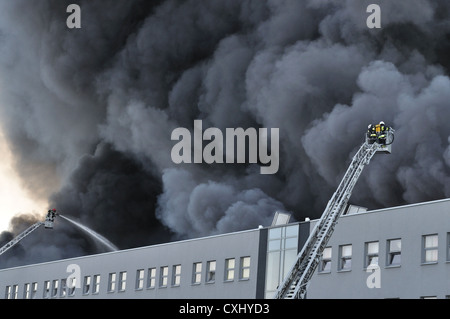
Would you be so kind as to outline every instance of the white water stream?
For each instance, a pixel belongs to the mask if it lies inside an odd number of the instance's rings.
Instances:
[[[94,231],[88,227],[63,215],[58,215],[73,224],[82,230],[89,235],[103,244],[111,251],[116,251],[119,249],[107,239],[101,235]]]

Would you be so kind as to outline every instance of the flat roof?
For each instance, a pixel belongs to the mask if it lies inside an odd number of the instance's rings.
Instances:
[[[419,206],[433,204],[449,201],[450,201],[450,198],[444,198],[446,199],[430,200],[432,201],[421,202],[409,204],[395,206],[386,208],[378,209],[367,211],[367,213],[372,212],[376,212],[389,210],[405,208]]]

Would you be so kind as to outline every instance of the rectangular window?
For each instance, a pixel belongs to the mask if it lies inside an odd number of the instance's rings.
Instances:
[[[227,281],[232,281],[234,280],[235,268],[235,258],[225,259],[225,276],[224,280]]]
[[[299,225],[293,225],[291,226],[283,226],[269,229],[268,233],[268,237],[266,261],[267,268],[265,274],[265,285],[264,298],[272,298],[276,291],[276,289],[283,280],[296,260],[298,253],[298,245]]]
[[[214,283],[215,281],[216,263],[216,261],[207,261],[206,278],[206,283]]]
[[[66,278],[64,278],[62,279],[61,280],[60,297],[65,297],[66,295],[67,285]]]
[[[6,286],[5,294],[5,298],[8,299],[16,299],[18,298],[19,288],[17,285],[12,285],[14,286]]]
[[[377,241],[373,242],[366,242],[365,247],[365,259],[364,264],[365,268],[369,267],[371,265],[378,265],[379,259],[379,243],[380,242]]]
[[[144,284],[144,277],[145,273],[144,269],[138,269],[136,272],[136,278],[135,289],[138,290],[143,290]]]
[[[70,296],[74,296],[75,294],[75,290],[77,282],[76,283],[76,278],[74,277],[70,277],[70,279],[68,283],[68,287],[69,287],[68,291],[68,295]]]
[[[164,267],[160,267],[160,276],[159,287],[167,287],[168,283],[168,266],[162,266]]]
[[[15,285],[11,286],[6,286],[5,297],[7,299],[18,299],[18,285]]]
[[[93,287],[92,293],[94,294],[98,294],[100,291],[100,274],[98,274],[93,276],[93,285],[92,289]]]
[[[48,281],[44,281],[43,296],[43,298],[49,298],[50,296],[50,294],[51,282],[47,280]]]
[[[89,294],[90,290],[91,282],[91,276],[85,276],[83,282],[83,293],[84,295]]]
[[[156,282],[156,268],[149,268],[148,271],[147,288],[147,289],[151,289],[155,288]]]
[[[24,283],[24,288],[23,299],[30,299],[31,293],[31,287],[30,283],[26,283],[25,285]]]
[[[450,233],[447,233],[447,261],[450,261]]]
[[[387,241],[387,266],[396,266],[401,265],[401,239],[392,239]]]
[[[7,299],[17,299],[18,289],[17,285],[12,285],[14,286],[6,286],[5,297]]]
[[[53,280],[52,287],[52,297],[57,297],[58,292],[59,280]]]
[[[250,278],[250,257],[246,256],[248,257],[241,257],[240,262],[240,279],[242,280],[246,280]]]
[[[115,292],[116,286],[116,273],[109,273],[108,282],[108,292]]]
[[[193,271],[192,280],[192,284],[200,284],[201,282],[202,264],[201,262],[197,262],[193,264]]]
[[[174,265],[172,269],[172,286],[179,286],[181,281],[181,265]]]
[[[31,288],[31,299],[35,299],[36,297],[37,292],[38,288],[38,284],[37,282],[33,282]]]
[[[352,246],[351,244],[349,245],[345,245],[339,246],[339,270],[342,271],[347,271],[351,270],[352,258]]]
[[[14,299],[18,299],[18,285],[13,285],[12,290],[12,298]]]
[[[127,272],[125,271],[123,271],[119,273],[119,282],[118,291],[121,292],[125,291],[126,289],[126,284]]]
[[[437,233],[432,235],[427,235],[423,236],[422,241],[422,249],[423,247],[422,254],[422,262],[425,263],[436,263],[438,260],[438,237]]]
[[[319,272],[322,273],[330,273],[331,271],[331,265],[332,251],[332,247],[326,247],[323,251],[323,252],[319,266]]]

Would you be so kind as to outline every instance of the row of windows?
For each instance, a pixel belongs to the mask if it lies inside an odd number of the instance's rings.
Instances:
[[[135,289],[140,290],[144,289],[144,285],[146,282],[146,288],[149,289],[155,288],[158,280],[158,287],[161,288],[167,287],[169,283],[169,266],[164,266],[159,268],[159,277],[157,277],[157,268],[137,269]],[[240,258],[239,270],[237,268],[237,263],[235,258],[225,259],[224,275],[223,280],[226,282],[234,281],[237,270],[239,273],[239,280],[248,280],[250,277],[250,256]],[[206,266],[204,270],[203,266],[203,262],[194,262],[192,266],[191,285],[199,285],[203,281],[202,276],[204,276],[204,283],[210,284],[215,282],[216,278],[216,266],[217,262],[213,260],[206,262]],[[172,270],[171,280],[170,282],[172,287],[180,286],[181,280],[181,274],[182,270],[181,265],[173,265]],[[147,279],[145,282],[145,273],[147,273]]]
[[[436,263],[438,262],[438,234],[431,234],[422,236],[421,261],[423,264]],[[401,265],[402,248],[402,238],[397,238],[395,239],[390,239],[386,241],[386,266],[391,266],[392,267]],[[352,259],[353,257],[352,244],[346,245],[339,245],[337,271],[349,271],[352,267]],[[366,242],[364,249],[364,267],[366,268],[372,265],[379,265],[379,241],[375,241],[371,242]],[[331,273],[332,247],[326,247],[323,252],[318,271],[321,273]],[[447,241],[446,245],[447,253],[447,261],[450,261],[450,233],[447,233]]]
[[[143,290],[145,285],[146,289],[162,288],[169,287],[169,279],[171,287],[176,287],[181,285],[182,268],[181,264],[171,266],[171,275],[169,276],[169,266],[155,267],[144,269],[139,269],[136,271],[135,290]],[[59,297],[74,296],[77,283],[75,277],[44,281],[43,294],[43,298],[54,298]],[[246,280],[250,279],[250,264],[251,260],[249,256],[239,258],[239,269],[235,258],[231,258],[225,259],[224,278],[224,282],[233,282],[237,273],[239,280]],[[206,267],[203,269],[203,262],[195,262],[192,266],[191,285],[200,285],[204,275],[204,282],[208,284],[213,284],[216,279],[216,260],[211,260],[206,262]],[[120,272],[112,272],[108,274],[107,285],[107,293],[120,292],[125,292],[127,285],[127,271]],[[95,294],[100,293],[101,274],[83,276],[82,291],[82,295]],[[22,299],[32,299],[37,298],[38,288],[38,282],[25,283]],[[5,295],[5,299],[19,299],[18,285],[10,285],[6,286]]]

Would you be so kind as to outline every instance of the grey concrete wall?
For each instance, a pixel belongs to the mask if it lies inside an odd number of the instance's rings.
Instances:
[[[18,285],[18,298],[22,298],[25,283],[38,282],[37,298],[43,298],[44,281],[67,278],[71,273],[66,271],[68,265],[74,264],[79,265],[81,285],[84,276],[101,275],[100,293],[83,295],[81,289],[77,289],[73,297],[65,296],[64,298],[195,298],[203,299],[220,298],[259,298],[263,295],[266,272],[265,257],[267,247],[267,229],[257,229],[247,231],[171,243],[84,257],[0,270],[0,298],[4,298],[6,286]],[[332,267],[330,273],[322,274],[315,273],[308,289],[307,298],[419,298],[425,296],[435,296],[439,298],[450,296],[450,258],[449,254],[450,226],[450,199],[375,211],[341,217],[329,244],[332,248]],[[365,242],[379,241],[380,288],[368,288],[366,282],[370,275],[364,267]],[[439,234],[438,263],[422,264],[422,235]],[[399,267],[386,267],[387,241],[396,238],[402,238],[402,261]],[[350,271],[338,271],[338,247],[345,244],[353,244],[352,267]],[[115,271],[118,275],[122,270],[127,272],[126,290],[120,293],[117,289],[112,293],[107,292],[108,274]],[[250,278],[246,280],[239,280],[239,260],[245,256],[251,256]],[[236,258],[235,279],[230,282],[224,282],[225,258]],[[216,279],[212,284],[205,283],[206,264],[207,260],[217,260]],[[192,268],[194,262],[203,262],[202,281],[199,285],[192,285]],[[169,266],[168,288],[158,288],[160,266]],[[178,264],[182,266],[180,286],[171,287],[172,266]],[[157,267],[156,287],[152,289],[145,289],[149,267]],[[145,269],[144,289],[135,291],[136,273],[138,269]],[[299,242],[303,244],[308,234],[307,228],[312,229],[316,221],[301,224]]]
[[[22,298],[24,283],[38,282],[37,298],[43,298],[44,281],[66,278],[72,273],[67,271],[67,266],[74,263],[81,268],[81,282],[84,276],[100,274],[100,293],[83,295],[81,289],[77,289],[73,297],[66,296],[65,299],[72,298],[256,298],[260,230],[251,230],[240,232],[165,244],[64,260],[14,268],[0,271],[0,298],[4,298],[6,286],[17,285],[19,289],[18,298]],[[107,292],[108,273],[117,272],[117,276],[122,271],[127,271],[126,290],[121,292]],[[240,257],[251,256],[250,273],[250,278],[246,280],[239,280],[239,265]],[[229,283],[224,281],[225,258],[236,258],[235,279]],[[216,278],[214,283],[205,283],[206,264],[207,260],[216,260]],[[201,285],[192,285],[192,271],[194,262],[203,262]],[[156,267],[157,271],[156,282],[156,289],[146,289],[147,271],[149,267]],[[160,266],[169,266],[168,288],[158,288]],[[176,287],[171,287],[172,266],[181,264],[181,284]],[[145,269],[144,290],[135,291],[136,273],[138,269]],[[116,287],[119,282],[117,277]]]

